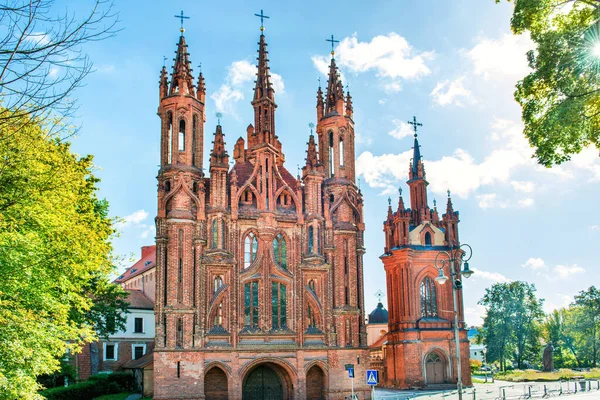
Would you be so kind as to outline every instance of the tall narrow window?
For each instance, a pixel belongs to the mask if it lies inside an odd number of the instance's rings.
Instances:
[[[282,234],[278,234],[273,241],[273,247],[275,260],[281,268],[287,269],[287,250],[286,241]]]
[[[221,275],[217,275],[214,279],[214,292],[216,293],[218,290],[223,284],[223,279]]]
[[[340,166],[344,167],[344,143],[342,138],[340,138],[339,147],[339,157],[340,163],[339,161]]]
[[[178,235],[178,288],[177,295],[179,304],[183,301],[183,230],[179,228]]]
[[[315,318],[315,317],[310,305],[307,306],[307,311],[308,327],[316,327]]]
[[[309,254],[313,254],[314,252],[314,240],[313,238],[314,234],[314,230],[313,226],[309,226],[308,229],[308,252]]]
[[[247,268],[255,261],[258,249],[258,241],[256,237],[253,233],[249,233],[245,238],[244,249],[244,268]]]
[[[226,248],[226,225],[224,220],[222,220],[221,223],[221,248],[224,249]]]
[[[436,290],[434,282],[430,277],[425,277],[421,283],[420,289],[421,303],[421,307],[422,317],[437,317],[437,307]]]
[[[258,282],[256,281],[244,284],[244,300],[245,326],[258,326],[258,313],[259,309],[258,304]]]
[[[182,348],[183,346],[183,325],[182,320],[183,319],[179,318],[177,320],[177,329],[176,344],[176,348]]]
[[[220,303],[216,311],[214,319],[213,324],[215,327],[220,326],[222,326],[223,322],[223,305],[224,304]]]
[[[287,310],[286,291],[286,287],[283,283],[272,282],[272,329],[287,329],[287,321],[286,314]]]
[[[218,221],[215,217],[212,222],[212,248],[215,249],[217,248],[218,238]]]
[[[173,121],[172,114],[170,113],[169,112],[167,117],[168,123],[168,139],[167,152],[168,150],[167,159],[167,163],[170,164],[172,163],[172,157],[173,135]]]
[[[329,158],[330,176],[333,177],[334,175],[334,149],[333,136],[333,132],[329,131]]]
[[[185,151],[185,122],[184,120],[180,120],[179,129],[178,146],[178,150],[181,151]]]
[[[197,122],[198,118],[197,114],[193,114],[192,129],[192,166],[195,166],[196,164],[195,156],[196,152],[197,140]]]

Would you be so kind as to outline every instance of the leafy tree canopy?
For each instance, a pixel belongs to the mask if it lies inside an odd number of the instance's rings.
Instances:
[[[515,98],[521,105],[526,137],[536,150],[535,155],[540,163],[547,166],[564,162],[587,146],[594,145],[600,150],[600,33],[599,12],[600,0],[514,0],[514,10],[511,22],[511,28],[515,34],[529,33],[536,46],[535,50],[529,51],[527,55],[532,72],[517,84]]]
[[[0,144],[0,265],[0,399],[34,399],[39,386],[36,382],[36,376],[50,373],[59,368],[59,360],[67,349],[75,351],[84,343],[95,340],[99,332],[104,335],[123,327],[126,309],[123,290],[110,283],[109,276],[113,270],[111,238],[114,233],[106,201],[97,198],[97,179],[92,172],[92,156],[79,157],[71,152],[69,144],[52,138],[42,124],[24,115],[22,120],[13,120],[15,124],[4,124]],[[11,111],[0,108],[0,118]]]

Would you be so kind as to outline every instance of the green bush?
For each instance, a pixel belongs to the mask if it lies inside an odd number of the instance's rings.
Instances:
[[[113,374],[100,374],[92,376],[86,381],[71,385],[67,387],[58,387],[42,391],[39,393],[48,400],[88,400],[101,395],[108,394],[112,394],[124,392],[132,389],[134,384],[132,375],[127,373],[115,373]]]

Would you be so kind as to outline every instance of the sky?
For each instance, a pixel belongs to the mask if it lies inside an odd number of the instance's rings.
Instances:
[[[384,245],[382,223],[387,213],[388,195],[396,205],[398,187],[409,193],[406,183],[413,135],[406,122],[415,116],[423,124],[418,133],[429,186],[429,206],[435,198],[443,211],[448,188],[451,192],[455,210],[460,210],[459,240],[473,247],[471,266],[477,271],[463,286],[467,324],[480,325],[484,310],[477,303],[492,283],[524,280],[535,284],[546,311],[568,305],[579,291],[600,283],[595,255],[600,235],[600,218],[594,209],[600,194],[600,160],[598,150],[587,149],[566,164],[548,170],[536,164],[522,130],[519,105],[513,99],[514,85],[528,73],[525,53],[534,47],[527,36],[512,36],[509,26],[513,3],[495,4],[494,0],[346,1],[315,2],[251,1],[214,2],[129,0],[115,4],[121,30],[115,37],[85,46],[96,70],[75,94],[80,106],[76,122],[82,127],[72,146],[78,154],[93,154],[100,182],[100,196],[109,200],[112,215],[120,217],[114,251],[124,258],[121,269],[140,254],[140,246],[153,244],[156,209],[156,178],[159,160],[158,78],[164,55],[170,71],[179,34],[179,20],[173,17],[182,10],[190,19],[185,22],[185,34],[196,75],[200,65],[206,81],[205,169],[216,123],[215,112],[223,112],[221,121],[229,154],[249,123],[253,122],[251,102],[260,20],[253,15],[263,9],[266,15],[265,30],[277,103],[276,122],[288,169],[294,174],[297,165],[303,166],[310,122],[316,123],[316,93],[319,77],[325,87],[330,46],[325,40],[333,34],[340,41],[336,47],[336,60],[353,98],[356,139],[356,167],[364,199],[366,253],[364,263],[366,312],[376,308],[378,290],[385,291],[385,275],[380,258]],[[59,4],[78,14],[90,5],[90,0],[75,2],[63,0]]]

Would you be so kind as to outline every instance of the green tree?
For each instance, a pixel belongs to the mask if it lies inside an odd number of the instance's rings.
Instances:
[[[514,0],[514,10],[511,22],[511,28],[515,34],[529,33],[537,48],[526,53],[532,72],[517,84],[515,98],[521,105],[526,137],[534,148],[538,161],[545,166],[562,163],[590,144],[600,149],[600,58],[599,49],[600,31],[598,21],[600,4],[598,0]]]
[[[572,307],[576,309],[576,315],[575,319],[576,329],[579,333],[576,339],[576,341],[580,348],[580,354],[584,354],[588,365],[585,366],[597,367],[600,348],[600,291],[593,286],[586,291],[582,291],[576,296]]]
[[[486,293],[479,303],[487,308],[483,326],[483,335],[487,350],[487,362],[498,361],[502,369],[506,370],[507,361],[511,358],[516,362],[518,368],[523,368],[525,361],[535,361],[539,350],[539,340],[541,332],[541,322],[544,315],[542,308],[543,300],[537,298],[535,294],[536,290],[534,285],[525,282],[517,281],[505,283],[498,283],[487,289]]]
[[[99,331],[104,334],[124,326],[125,303],[122,290],[108,282],[113,269],[111,238],[114,233],[106,202],[96,197],[98,179],[92,173],[92,156],[79,157],[72,153],[69,144],[51,137],[41,124],[25,116],[13,124],[3,124],[3,137],[0,141],[0,158],[3,162],[0,171],[0,399],[33,399],[39,387],[35,377],[56,371],[67,349],[75,352],[82,344],[95,340]],[[106,320],[115,320],[114,326],[106,327]],[[0,118],[11,110],[0,109]]]

